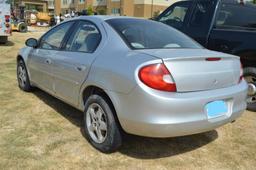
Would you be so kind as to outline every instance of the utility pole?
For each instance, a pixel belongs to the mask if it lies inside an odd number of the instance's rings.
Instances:
[[[110,1],[108,0],[106,0],[106,6],[107,12],[106,12],[108,16],[111,12],[110,5]]]
[[[119,10],[120,13],[120,17],[122,14],[122,0],[120,0],[120,12]]]
[[[55,17],[56,13],[56,8],[55,10],[56,5],[55,2],[56,4],[55,0],[53,0],[54,12],[53,12]]]
[[[154,0],[152,0],[151,3],[151,19],[153,16],[153,10]]]

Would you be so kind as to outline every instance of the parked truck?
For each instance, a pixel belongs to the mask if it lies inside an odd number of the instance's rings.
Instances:
[[[249,86],[248,91],[247,103],[248,105],[247,109],[249,110],[256,111],[256,5],[253,4],[245,0],[185,0],[173,4],[154,20],[164,23],[181,31],[189,36],[205,47],[212,50],[228,53],[240,56],[242,65],[243,65],[244,77],[247,81]]]
[[[11,34],[11,24],[10,3],[8,0],[0,0],[0,43],[6,43],[8,40],[8,36],[12,35]]]

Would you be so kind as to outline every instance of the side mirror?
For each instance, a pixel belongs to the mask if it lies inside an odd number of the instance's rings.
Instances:
[[[38,43],[37,39],[33,38],[30,38],[26,40],[26,43],[25,41],[26,46],[36,48],[38,45]]]

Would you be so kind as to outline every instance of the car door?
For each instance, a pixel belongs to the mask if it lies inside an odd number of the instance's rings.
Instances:
[[[30,76],[33,83],[45,90],[51,93],[54,93],[53,85],[52,66],[53,64],[52,57],[57,54],[57,53],[60,48],[66,34],[73,24],[73,22],[68,22],[60,25],[54,28],[48,32],[40,39],[39,44],[37,48],[33,49],[28,60],[28,65],[30,72]]]
[[[189,16],[193,2],[192,4],[192,1],[182,1],[180,2],[174,3],[173,5],[168,8],[158,17],[155,19],[158,21],[173,27],[181,31],[183,31],[184,27],[186,22],[189,17]]]
[[[80,21],[67,41],[62,50],[58,52],[58,54],[54,56],[53,63],[54,61],[53,67],[54,66],[52,71],[54,78],[54,88],[56,92],[56,95],[65,101],[75,106],[78,104],[78,100],[79,96],[80,88],[82,84],[85,80],[89,72],[91,65],[95,58],[98,53],[97,48],[100,43],[101,39],[101,34],[98,28],[92,23],[88,21]]]

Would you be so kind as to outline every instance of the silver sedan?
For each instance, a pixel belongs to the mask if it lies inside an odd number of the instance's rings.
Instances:
[[[84,112],[84,125],[85,133],[89,141],[94,147],[103,152],[113,152],[122,144],[122,133],[126,133],[150,137],[170,137],[187,135],[209,131],[227,123],[232,122],[240,116],[246,107],[247,84],[242,77],[241,65],[238,57],[222,53],[214,52],[203,48],[195,42],[180,32],[163,24],[154,21],[125,17],[89,16],[87,17],[80,17],[61,23],[44,34],[39,40],[31,38],[26,41],[27,47],[21,49],[17,58],[17,75],[19,87],[25,91],[29,91],[35,86],[45,91]]]

